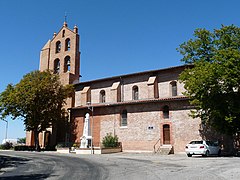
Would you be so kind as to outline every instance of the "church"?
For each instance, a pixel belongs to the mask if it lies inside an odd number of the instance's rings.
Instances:
[[[180,74],[184,69],[190,67],[185,65],[122,75],[110,77],[84,82],[80,82],[80,38],[77,25],[72,29],[69,28],[65,21],[58,33],[54,33],[52,39],[47,42],[42,48],[40,56],[40,71],[49,69],[58,74],[63,85],[70,84],[74,84],[75,90],[75,95],[67,100],[67,106],[69,114],[69,128],[62,128],[54,129],[54,126],[39,135],[41,147],[48,145],[56,145],[61,142],[81,144],[83,137],[86,124],[86,116],[88,116],[89,121],[87,125],[89,138],[87,142],[89,146],[96,148],[102,146],[102,139],[108,134],[117,135],[119,141],[124,152],[156,152],[162,149],[167,149],[172,152],[184,152],[185,146],[189,141],[193,140],[201,139],[201,123],[200,119],[194,119],[188,115],[193,108],[189,103],[189,99],[183,95],[184,89],[184,85],[178,79]],[[27,145],[32,145],[34,141],[32,132],[27,132]]]

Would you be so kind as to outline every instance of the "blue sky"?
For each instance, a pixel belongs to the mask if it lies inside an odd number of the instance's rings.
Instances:
[[[62,26],[64,19],[65,12],[67,12],[67,20],[69,28],[73,28],[75,24],[79,27],[79,32],[81,40],[81,73],[82,77],[81,81],[85,81],[118,75],[157,69],[173,66],[181,65],[181,55],[175,50],[179,45],[192,37],[193,31],[197,28],[205,28],[211,30],[220,28],[222,24],[240,26],[240,13],[239,9],[240,5],[240,1],[236,0],[203,0],[199,1],[187,0],[76,0],[43,0],[39,1],[27,0],[0,0],[0,32],[1,36],[0,51],[0,92],[2,92],[9,83],[17,84],[24,75],[39,68],[39,60],[40,50],[48,40],[52,38],[53,33],[58,31]],[[14,120],[9,119],[8,138],[20,138],[25,136],[24,127],[21,120]],[[0,144],[5,136],[5,131],[6,123],[0,120]]]

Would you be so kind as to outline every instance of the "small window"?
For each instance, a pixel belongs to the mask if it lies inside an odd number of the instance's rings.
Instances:
[[[138,86],[134,86],[132,89],[132,94],[133,100],[138,100],[139,99],[139,95]]]
[[[65,30],[63,30],[62,33],[62,37],[65,37]]]
[[[123,126],[127,126],[127,110],[123,110],[121,116],[121,124],[119,125]]]
[[[106,101],[106,95],[104,90],[101,90],[100,93],[100,103],[105,103]]]
[[[175,81],[173,81],[170,83],[171,85],[172,96],[177,96],[177,82]]]
[[[56,53],[59,53],[61,50],[61,43],[62,42],[58,41],[56,43]]]
[[[168,119],[169,117],[169,105],[168,107],[167,105],[163,107],[163,117],[164,119]]]
[[[70,39],[68,37],[65,41],[65,51],[69,51],[70,49]]]
[[[60,70],[60,60],[59,59],[55,59],[54,62],[54,72],[55,74],[59,74]]]
[[[70,56],[66,56],[64,60],[64,72],[70,72],[71,68],[71,65]]]

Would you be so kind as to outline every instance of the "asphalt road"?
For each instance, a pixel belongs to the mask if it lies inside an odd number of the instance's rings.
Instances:
[[[102,155],[85,155],[63,154],[40,152],[24,152],[0,151],[0,180],[22,179],[26,180],[31,179],[65,179],[69,180],[73,179],[102,180],[136,180],[134,179],[140,180],[144,179],[151,180],[170,180],[193,179],[200,180],[209,179],[213,180],[230,179],[236,180],[240,179],[240,158],[236,157],[206,157],[208,158],[196,157],[189,158],[185,155],[173,155],[165,156],[149,154],[136,154],[122,153]]]

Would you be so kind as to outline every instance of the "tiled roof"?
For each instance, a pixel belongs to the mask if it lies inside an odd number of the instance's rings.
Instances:
[[[83,109],[89,107],[89,106],[94,107],[103,107],[118,106],[123,105],[140,104],[150,103],[159,102],[174,101],[189,100],[189,98],[185,96],[175,96],[173,97],[164,98],[150,99],[136,100],[120,102],[104,103],[97,103],[89,105],[85,105],[69,108],[72,109]]]
[[[102,81],[104,81],[109,80],[122,78],[131,76],[135,76],[143,74],[149,74],[161,71],[171,70],[181,68],[192,67],[192,65],[180,65],[182,66],[177,66],[165,68],[161,69],[153,70],[138,72],[134,73],[121,75],[117,76],[115,76],[99,79],[92,80],[83,82],[78,82],[80,83],[74,84],[77,85],[91,83]]]

